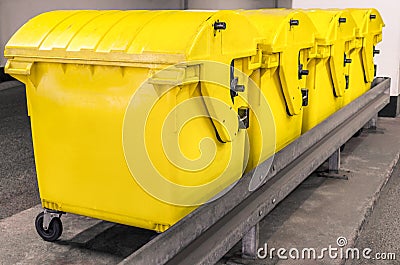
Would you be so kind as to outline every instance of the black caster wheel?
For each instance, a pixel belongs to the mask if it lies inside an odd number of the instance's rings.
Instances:
[[[44,213],[42,212],[36,217],[35,224],[36,230],[42,239],[49,242],[53,242],[57,240],[61,235],[63,231],[63,227],[62,224],[61,219],[57,217],[53,217],[49,225],[48,230],[45,230],[43,227]]]

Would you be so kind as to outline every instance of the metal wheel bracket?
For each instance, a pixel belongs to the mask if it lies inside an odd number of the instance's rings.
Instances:
[[[43,228],[46,232],[49,228],[49,226],[51,222],[54,218],[61,218],[63,212],[55,211],[47,209],[44,209],[43,214],[44,212],[43,221]]]

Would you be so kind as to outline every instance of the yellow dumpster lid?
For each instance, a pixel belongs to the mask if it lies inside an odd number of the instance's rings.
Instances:
[[[221,47],[214,48],[208,41],[214,37],[218,38],[217,33],[223,32],[226,45],[224,55],[246,56],[256,53],[257,41],[248,38],[249,34],[256,37],[256,28],[252,29],[244,17],[237,19],[238,15],[235,11],[206,11],[196,12],[173,10],[165,11],[150,11],[146,10],[124,11],[111,10],[107,11],[87,10],[80,11],[54,11],[42,14],[32,19],[19,29],[6,45],[4,54],[6,58],[29,58],[33,60],[46,59],[68,60],[73,59],[77,60],[107,62],[137,62],[174,64],[185,60],[198,58],[205,59],[215,53],[221,54]],[[226,29],[215,30],[213,25],[217,20],[225,23]],[[235,49],[228,49],[234,43],[238,47]],[[247,28],[244,33],[240,24]],[[221,46],[221,37],[216,41]],[[234,37],[239,41],[233,42]]]
[[[333,44],[336,40],[340,39],[346,41],[354,39],[356,37],[357,29],[357,25],[352,16],[350,12],[346,10],[330,10],[312,9],[307,10],[303,10],[313,22],[315,27],[317,31],[316,38],[317,42],[321,44],[329,45]]]
[[[312,23],[305,13],[298,10],[286,9],[261,9],[257,10],[249,10],[243,11],[243,14],[251,18],[254,24],[259,30],[262,35],[266,37],[264,41],[267,49],[265,50],[274,53],[283,51],[285,48],[294,46],[304,48],[312,47],[315,39],[315,30]]]
[[[361,37],[365,36],[366,34],[377,35],[378,35],[382,33],[382,29],[385,25],[379,11],[373,8],[361,9],[350,8],[348,10],[352,15],[356,23],[360,30],[359,33]]]

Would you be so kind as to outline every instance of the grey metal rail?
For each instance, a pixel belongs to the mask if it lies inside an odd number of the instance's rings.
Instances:
[[[382,109],[389,101],[390,78],[377,78],[369,91],[332,115],[326,120],[303,135],[275,155],[271,170],[267,172],[269,162],[264,162],[258,166],[257,174],[261,177],[266,175],[265,182],[261,187],[254,192],[250,192],[248,188],[253,172],[244,175],[235,187],[223,197],[211,203],[201,206],[162,234],[158,236],[121,262],[120,264],[137,264],[141,265],[158,264],[214,264],[225,254],[256,224],[327,159],[356,132]]]

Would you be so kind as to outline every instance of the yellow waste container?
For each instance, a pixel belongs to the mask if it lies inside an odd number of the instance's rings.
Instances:
[[[286,47],[282,41],[270,47],[263,43],[257,29],[246,17],[235,11],[203,12],[175,11],[54,11],[37,16],[29,21],[10,39],[5,49],[6,71],[26,84],[28,110],[31,118],[33,142],[41,202],[46,211],[37,217],[36,224],[39,233],[45,240],[54,241],[60,236],[62,228],[59,218],[63,211],[163,232],[198,206],[218,194],[240,177],[246,165],[245,147],[248,116],[247,90],[231,70],[243,62],[247,74],[251,76],[258,67],[257,59],[260,54],[258,47],[266,47],[270,61],[264,63],[276,65],[274,70],[264,70],[262,81],[275,86],[265,89],[280,98],[274,103],[287,121],[286,125],[296,127],[293,133],[285,133],[285,143],[298,135],[301,119],[301,95],[297,77],[297,57],[300,47],[310,47],[312,37],[308,38],[305,44],[296,44],[295,48]],[[292,63],[284,78],[279,79],[276,72],[278,54],[285,49],[292,50],[296,55],[295,62],[281,57],[282,63]],[[302,40],[295,29],[298,25],[288,25],[278,37],[282,37],[294,30],[293,38]],[[287,106],[294,118],[290,118],[282,103],[283,93],[293,98]],[[286,15],[281,24],[290,23]],[[291,82],[297,87],[289,90]],[[251,70],[247,66],[248,61],[252,63]],[[272,124],[269,131],[275,132]],[[280,82],[284,82],[282,92]],[[265,36],[271,38],[266,30]]]
[[[301,11],[285,9],[266,9],[262,10],[252,10],[242,11],[242,14],[249,18],[259,31],[263,41],[259,46],[259,60],[261,68],[250,77],[260,86],[260,94],[249,94],[249,101],[256,101],[261,97],[266,97],[275,120],[276,140],[276,151],[280,150],[301,135],[303,106],[308,104],[308,89],[306,82],[308,74],[307,64],[309,51],[314,46],[315,34],[315,29],[310,19]],[[253,121],[255,115],[250,115],[250,126],[248,130],[250,141],[250,155],[247,170],[251,169],[271,156],[268,135],[260,133],[259,123]],[[252,104],[257,108],[258,104]]]
[[[304,109],[303,114],[302,133],[306,132],[328,117],[343,106],[343,99],[348,90],[349,80],[353,77],[349,75],[349,64],[351,68],[350,50],[355,41],[357,26],[350,13],[345,10],[304,10],[313,23],[317,31],[316,38],[316,45],[310,52],[308,66],[310,74],[307,80],[307,86],[309,89],[309,104]]]
[[[318,32],[310,18],[303,11],[280,9],[243,11],[54,11],[37,16],[25,24],[9,41],[4,52],[7,62],[5,71],[26,84],[28,111],[30,116],[39,190],[44,212],[37,216],[35,224],[39,235],[47,241],[55,241],[62,233],[61,214],[68,212],[163,232],[201,204],[223,195],[242,175],[245,170],[250,170],[301,135],[304,110],[306,106],[319,107],[309,95],[315,77],[309,78],[309,70],[315,75],[318,68],[309,63],[315,60],[317,47],[330,46],[330,52],[336,52],[342,61],[345,51],[335,42],[315,45],[315,36]],[[341,67],[323,77],[337,75],[338,88],[343,90]],[[370,35],[364,35],[357,40],[367,41]],[[320,120],[310,113],[309,121]],[[326,91],[317,97],[328,97]],[[326,41],[339,40],[326,37]],[[330,93],[328,100],[335,101]]]
[[[346,105],[370,89],[373,80],[375,76],[375,67],[373,58],[375,54],[380,53],[374,48],[382,39],[382,28],[384,27],[384,23],[380,14],[377,10],[372,8],[373,9],[348,9],[357,25],[358,28],[356,41],[350,52],[350,58],[352,61],[350,68],[350,73],[349,88],[344,98],[344,104]]]

